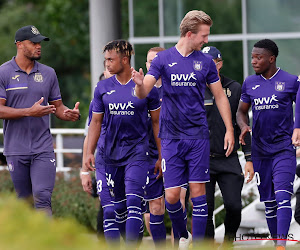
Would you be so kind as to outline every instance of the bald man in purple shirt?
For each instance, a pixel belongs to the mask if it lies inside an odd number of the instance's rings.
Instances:
[[[3,119],[4,145],[4,154],[6,157],[8,166],[14,186],[19,198],[29,198],[33,195],[34,204],[37,209],[43,210],[50,215],[52,214],[51,203],[51,197],[54,186],[56,169],[52,137],[49,126],[49,114],[53,113],[60,119],[68,121],[77,121],[80,117],[78,101],[73,110],[69,109],[62,103],[58,80],[55,71],[51,68],[36,61],[41,58],[41,41],[49,41],[49,38],[42,35],[35,26],[30,25],[20,28],[15,35],[15,42],[17,50],[17,55],[7,62],[0,66],[0,118]]]

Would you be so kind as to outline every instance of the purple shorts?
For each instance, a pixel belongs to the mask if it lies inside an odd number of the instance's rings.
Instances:
[[[154,200],[159,198],[163,196],[164,194],[164,189],[163,178],[156,179],[157,175],[158,177],[158,172],[155,176],[154,172],[155,164],[157,162],[153,162],[151,163],[150,163],[148,172],[145,190],[145,195],[144,197],[146,201]]]
[[[187,183],[201,183],[208,182],[210,178],[209,171],[209,162],[210,148],[209,139],[185,139],[181,140],[177,139],[161,139],[162,163],[162,168],[164,176],[164,183],[165,189],[176,187],[183,186]]]
[[[267,159],[253,160],[253,165],[258,188],[260,195],[260,201],[264,202],[267,201],[275,201],[275,193],[279,191],[284,191],[293,194],[293,184],[295,176],[296,166],[296,159],[295,155],[282,155],[272,159]]]
[[[113,194],[111,183],[111,181],[105,171],[105,166],[101,165],[100,163],[96,161],[96,171],[97,191],[98,195],[100,198],[101,202],[101,206],[104,207],[112,204],[111,192]]]
[[[126,199],[126,195],[135,195],[139,197],[144,198],[144,191],[146,183],[147,174],[149,163],[148,161],[136,161],[123,166],[119,166],[117,167],[106,165],[105,166],[99,163],[97,166],[97,173],[100,172],[100,176],[96,178],[102,181],[102,190],[104,186],[104,203],[107,200],[106,197],[109,193],[110,199],[114,202],[118,202]],[[100,194],[101,202],[103,202],[102,198],[102,194]],[[103,177],[105,174],[105,181],[103,181]],[[107,185],[107,190],[105,187]]]

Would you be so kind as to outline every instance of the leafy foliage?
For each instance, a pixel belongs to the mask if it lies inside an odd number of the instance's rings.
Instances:
[[[77,101],[81,102],[80,108],[82,115],[82,121],[74,123],[66,122],[56,119],[52,119],[53,126],[58,127],[84,127],[85,118],[88,113],[88,108],[90,100],[90,84],[89,29],[89,21],[88,0],[75,0],[71,1],[57,0],[41,1],[25,0],[16,0],[12,1],[4,0],[0,12],[0,35],[1,39],[0,50],[1,57],[0,64],[12,58],[16,53],[16,49],[14,43],[14,37],[16,30],[25,25],[35,25],[43,35],[50,37],[50,42],[42,42],[42,56],[41,63],[47,64],[55,69],[59,80],[63,100],[66,106],[72,109]]]
[[[96,240],[92,240],[85,228],[74,221],[70,219],[59,220],[55,219],[49,219],[44,213],[35,211],[31,208],[24,201],[18,200],[14,197],[2,194],[0,201],[0,249],[24,249],[22,250],[32,249],[106,249],[105,243],[99,244]]]

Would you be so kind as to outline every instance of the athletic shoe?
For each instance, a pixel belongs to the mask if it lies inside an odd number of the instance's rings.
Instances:
[[[192,242],[192,236],[190,232],[188,232],[188,237],[187,239],[183,237],[180,238],[179,243],[179,248],[177,249],[181,250],[185,250],[189,249],[189,246]]]

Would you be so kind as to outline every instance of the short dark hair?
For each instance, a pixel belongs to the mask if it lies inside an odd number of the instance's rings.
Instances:
[[[132,55],[134,55],[134,51],[132,46],[128,41],[124,40],[114,40],[105,45],[104,49],[103,50],[103,54],[105,51],[109,51],[114,50],[118,53],[122,54],[124,56],[128,57],[130,62],[130,60]]]
[[[262,48],[267,50],[272,53],[275,57],[277,57],[279,53],[279,50],[275,42],[269,39],[264,39],[259,41],[254,44],[254,47],[258,48]]]

